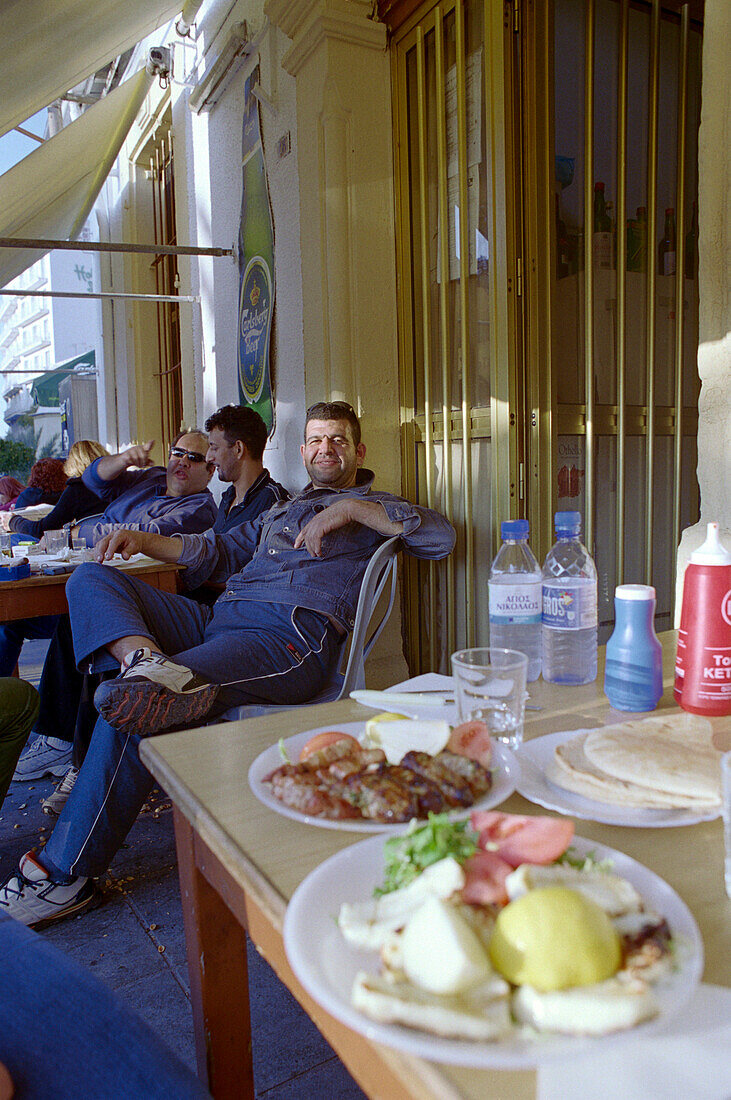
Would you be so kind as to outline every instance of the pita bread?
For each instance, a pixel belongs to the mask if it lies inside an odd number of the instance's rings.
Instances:
[[[695,799],[654,790],[610,775],[598,768],[589,760],[584,751],[584,744],[588,734],[584,734],[555,747],[554,759],[545,769],[546,778],[558,787],[597,801],[643,809],[665,809],[688,808],[703,812],[716,807],[716,802]]]
[[[687,722],[685,715],[626,722],[592,731],[587,735],[583,745],[584,754],[594,767],[615,778],[657,792],[681,796],[685,799],[720,804],[720,753],[713,747],[710,723]]]

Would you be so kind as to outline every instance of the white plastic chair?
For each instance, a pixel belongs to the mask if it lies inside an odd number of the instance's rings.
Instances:
[[[399,537],[395,536],[382,543],[372,556],[364,575],[360,590],[353,629],[348,639],[344,639],[341,659],[330,683],[316,696],[300,704],[243,704],[231,708],[211,721],[233,720],[270,714],[299,707],[305,707],[346,698],[353,690],[365,688],[365,662],[391,613],[395,599],[397,575],[397,561]],[[387,606],[371,629],[371,623],[381,596],[390,581],[390,589]]]

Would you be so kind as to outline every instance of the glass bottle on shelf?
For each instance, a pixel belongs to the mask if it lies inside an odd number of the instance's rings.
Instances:
[[[556,242],[556,252],[557,278],[563,278],[567,276],[571,273],[571,250],[565,223],[561,217],[560,212],[560,201],[558,193],[555,193],[555,202]]]
[[[614,205],[612,201],[608,200],[605,205],[606,214],[609,227],[609,231],[611,239],[610,246],[610,268],[616,268],[616,226],[614,212]]]
[[[674,275],[676,270],[676,237],[675,214],[674,208],[667,208],[665,212],[665,221],[663,237],[659,242],[658,251],[658,274],[663,275]]]
[[[612,265],[612,248],[611,223],[607,214],[604,190],[606,190],[603,181],[597,181],[595,185],[594,200],[593,235],[593,253],[594,267],[609,269]]]
[[[645,206],[639,206],[636,211],[637,256],[638,265],[636,270],[641,271],[647,271],[647,211]]]

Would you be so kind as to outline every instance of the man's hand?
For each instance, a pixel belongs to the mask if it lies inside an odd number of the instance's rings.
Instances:
[[[350,522],[357,522],[390,536],[401,534],[404,524],[391,522],[380,503],[367,501],[346,497],[336,501],[319,513],[303,527],[296,537],[294,544],[295,549],[304,546],[313,558],[323,556],[322,540],[326,535]]]
[[[11,531],[9,525],[11,517],[14,514],[11,512],[0,512],[0,530],[7,532]]]
[[[150,453],[154,444],[154,440],[151,440],[146,443],[141,445],[133,445],[120,454],[125,461],[125,469],[133,466],[143,468],[153,465],[153,461],[150,457]]]
[[[111,560],[115,554],[120,554],[125,560],[129,560],[133,555],[146,552],[142,546],[146,532],[130,531],[125,529],[121,529],[103,537],[94,548],[95,560],[100,563]]]
[[[151,440],[141,445],[134,445],[116,455],[104,456],[97,461],[95,468],[97,476],[104,481],[112,481],[131,466],[145,468],[153,465],[150,455],[155,440]]]
[[[94,548],[95,560],[100,563],[111,560],[115,553],[128,560],[135,554],[142,553],[161,562],[177,563],[183,550],[183,539],[165,536],[149,531],[135,531],[124,529],[119,529],[101,539]]]

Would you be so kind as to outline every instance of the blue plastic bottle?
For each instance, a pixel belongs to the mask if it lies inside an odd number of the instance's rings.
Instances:
[[[607,644],[604,691],[612,707],[619,710],[640,712],[654,710],[663,692],[662,677],[662,649],[654,628],[654,618],[656,599],[655,589],[651,586],[628,584],[618,586],[615,591],[615,629]]]

